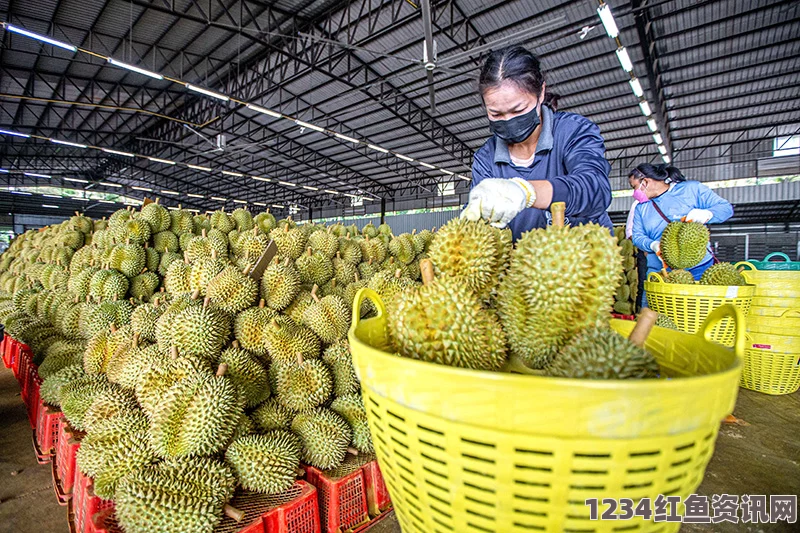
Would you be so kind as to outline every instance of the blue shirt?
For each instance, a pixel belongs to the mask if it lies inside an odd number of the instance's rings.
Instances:
[[[610,228],[612,224],[607,211],[611,201],[611,189],[608,177],[610,166],[606,160],[604,142],[597,125],[581,115],[562,112],[553,112],[548,106],[542,106],[542,124],[533,162],[529,167],[518,167],[512,163],[507,143],[494,135],[475,153],[472,170],[472,188],[486,178],[509,178],[520,177],[526,180],[548,180],[553,186],[553,202],[565,202],[567,222],[573,225],[594,222]],[[519,239],[523,233],[532,229],[546,227],[550,220],[550,211],[534,208],[527,208],[517,215],[509,224],[514,240]]]
[[[653,252],[651,246],[653,242],[660,240],[667,223],[655,209],[654,202],[670,221],[678,221],[693,209],[705,209],[711,211],[713,216],[709,223],[723,223],[733,215],[733,209],[730,203],[715,193],[705,185],[697,181],[688,180],[674,184],[664,193],[658,197],[637,205],[634,210],[632,240],[637,247],[647,252],[648,272],[659,271],[663,268],[661,259]],[[710,266],[713,260],[712,255],[708,252],[699,265]],[[705,268],[693,270],[696,278]]]

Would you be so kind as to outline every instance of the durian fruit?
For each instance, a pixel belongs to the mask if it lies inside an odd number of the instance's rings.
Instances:
[[[153,410],[150,420],[151,447],[160,457],[171,458],[192,455],[206,455],[218,452],[229,441],[243,413],[239,392],[228,377],[204,372],[192,372],[184,379],[176,382],[166,390]],[[220,365],[217,374],[224,373],[224,365]]]
[[[217,363],[227,365],[227,370],[225,374],[239,390],[245,402],[245,408],[251,408],[258,405],[268,398],[270,394],[268,373],[259,361],[252,355],[240,347],[235,340],[233,346],[223,351],[218,358]]]
[[[314,284],[322,286],[330,280],[334,274],[333,264],[328,256],[322,252],[318,251],[314,252],[311,247],[308,247],[307,252],[299,257],[295,263],[300,276],[301,283],[312,285]]]
[[[244,273],[234,266],[228,266],[209,283],[206,293],[213,303],[221,309],[229,313],[237,313],[251,306],[258,295],[258,286],[255,281],[247,275],[248,267]]]
[[[269,243],[267,236],[259,233],[257,228],[253,228],[253,229],[242,234],[241,235],[238,241],[239,255],[248,260],[254,264],[261,256]]]
[[[499,282],[501,275],[507,268],[508,254],[505,247],[511,247],[501,240],[501,232],[484,221],[469,221],[457,218],[448,222],[437,232],[430,245],[429,255],[435,267],[435,272],[438,279],[452,278],[455,282],[464,284],[483,300],[488,298]]]
[[[709,232],[707,227],[697,222],[671,222],[665,228],[661,237],[661,255],[668,266],[673,269],[687,269],[698,265],[706,255],[709,243]]]
[[[342,287],[344,287],[356,280],[358,273],[357,267],[353,264],[343,259],[340,252],[337,252],[333,260],[334,278]]]
[[[366,262],[372,261],[375,264],[380,264],[386,259],[387,251],[387,246],[378,238],[372,238],[367,237],[359,242],[362,252],[362,260]]]
[[[303,323],[311,329],[326,344],[331,344],[345,337],[350,326],[351,318],[350,306],[340,297],[335,295],[329,295],[320,299],[316,293],[319,288],[315,285],[310,294],[314,301],[303,313]]]
[[[619,250],[615,240],[608,234],[608,238],[592,238],[591,233],[601,230],[564,227],[564,204],[559,202],[552,205],[553,223],[545,229],[536,229],[524,234],[513,251],[509,268],[498,289],[497,308],[511,351],[513,363],[520,362],[526,367],[538,369],[544,368],[561,348],[581,329],[606,320],[621,273]],[[596,278],[592,268],[598,269]],[[610,264],[602,264],[604,259]]]
[[[136,299],[142,301],[149,301],[157,289],[160,283],[160,278],[153,272],[144,272],[136,276],[131,279],[129,291],[131,296]]]
[[[673,320],[667,316],[662,314],[659,314],[655,322],[655,326],[662,327],[675,330],[679,330],[679,329]]]
[[[124,242],[128,241],[133,244],[142,245],[150,239],[151,233],[150,225],[144,220],[134,217],[132,217],[115,230],[115,236],[118,242]]]
[[[203,305],[190,305],[175,315],[171,335],[172,346],[176,346],[180,354],[201,357],[212,361],[222,350],[229,339],[231,331],[231,319],[224,311],[217,307],[209,304],[209,298],[205,298]]]
[[[276,430],[286,430],[290,429],[292,421],[295,415],[293,411],[283,406],[276,398],[272,397],[267,400],[257,407],[251,414],[252,420],[259,432],[266,432]]]
[[[168,230],[157,233],[153,237],[153,246],[155,250],[161,253],[172,252],[178,252],[179,248],[179,241],[177,235]]]
[[[408,264],[415,260],[417,253],[414,244],[412,236],[406,232],[393,238],[390,242],[388,248],[390,254],[403,264]]]
[[[366,453],[374,453],[374,449],[368,425],[366,411],[364,407],[363,400],[359,394],[348,394],[336,398],[331,404],[331,409],[343,417],[351,427],[352,431],[352,444],[359,452]]]
[[[700,284],[707,285],[737,286],[746,285],[746,281],[739,271],[735,268],[733,264],[725,262],[721,262],[708,267],[700,278]]]
[[[689,271],[682,269],[676,269],[668,272],[664,279],[665,283],[680,284],[694,284],[695,282],[693,275]]]
[[[83,215],[76,211],[74,216],[70,217],[70,225],[75,229],[83,233],[88,234],[93,232],[93,224],[92,219]]]
[[[168,270],[170,266],[173,262],[182,262],[183,260],[182,256],[175,252],[163,252],[160,257],[160,261],[158,267],[158,272],[162,277],[166,277]]]
[[[72,427],[81,431],[85,430],[83,419],[86,411],[98,396],[109,394],[115,389],[120,389],[116,385],[109,383],[103,374],[96,374],[70,381],[62,386],[59,393],[60,405],[66,419]]]
[[[161,232],[167,231],[171,225],[172,219],[168,210],[157,202],[152,202],[142,207],[140,213],[140,217],[150,225],[152,234],[155,235]]]
[[[59,407],[61,402],[61,388],[72,381],[86,376],[82,364],[73,364],[58,371],[44,379],[40,388],[40,398],[47,404],[52,406]]]
[[[616,302],[626,302],[630,300],[630,287],[626,284],[620,284],[617,288],[616,292],[615,297]]]
[[[191,292],[189,281],[191,270],[188,258],[183,261],[175,260],[168,267],[164,280],[164,286],[167,292],[174,295]]]
[[[308,238],[308,246],[315,252],[320,252],[329,259],[333,259],[333,258],[339,250],[339,239],[330,229],[327,231],[314,231]]]
[[[313,410],[299,413],[294,418],[291,428],[293,432],[299,436],[303,444],[303,461],[323,470],[334,468],[342,463],[347,452],[349,444],[352,439],[352,430],[346,421],[338,414],[327,408],[318,408]]]
[[[114,269],[105,269],[97,271],[93,274],[89,284],[89,294],[94,298],[106,300],[123,299],[127,293],[129,286],[129,281],[126,276]]]
[[[372,238],[377,237],[378,233],[377,229],[372,222],[370,222],[363,227],[362,232],[363,236]]]
[[[216,459],[201,457],[192,457],[167,461],[135,470],[120,480],[115,493],[115,514],[123,530],[128,533],[212,533],[220,522],[228,501],[234,496],[235,479],[228,466]]]
[[[357,394],[360,390],[360,384],[354,368],[349,346],[346,340],[342,340],[329,346],[323,353],[322,359],[328,366],[331,371],[334,385],[333,391],[336,396],[343,396],[351,394]]]
[[[630,338],[626,339],[608,327],[590,327],[577,334],[558,354],[545,370],[548,375],[558,377],[588,379],[638,379],[659,377],[659,366],[653,356],[642,347],[645,339],[656,320],[656,313],[648,309],[644,309]],[[638,335],[643,335],[640,342],[635,340]]]
[[[208,362],[192,358],[180,357],[176,348],[171,348],[167,354],[149,363],[148,368],[143,369],[135,380],[134,391],[138,402],[148,417],[152,418],[159,407],[166,392],[179,381],[186,380],[197,374],[211,374],[211,367]],[[141,364],[136,364],[132,366],[138,371]]]
[[[214,230],[207,232],[203,230],[200,236],[195,236],[189,240],[185,251],[190,261],[194,262],[200,259],[207,259],[212,257],[212,252],[216,252],[217,257],[223,258],[227,256],[228,246],[228,239],[226,235]]]
[[[131,328],[133,333],[138,335],[142,341],[151,342],[156,342],[156,324],[164,310],[156,296],[152,303],[140,305],[135,308],[131,316]]]
[[[264,335],[264,330],[269,327],[270,322],[277,317],[276,312],[265,306],[265,301],[262,299],[257,307],[251,307],[237,314],[234,320],[233,331],[235,338],[244,349],[249,351],[262,358],[267,355],[267,347],[263,339]]]
[[[161,258],[161,254],[155,249],[150,247],[148,243],[146,243],[144,248],[145,252],[145,270],[148,270],[153,273],[157,272],[159,267]]]
[[[400,269],[393,272],[386,270],[377,273],[370,278],[367,286],[377,292],[386,305],[392,306],[399,295],[407,292],[413,289],[416,285],[412,280],[402,274]]]
[[[232,212],[231,216],[236,226],[236,229],[241,232],[246,232],[251,231],[254,227],[254,221],[251,213],[246,208],[237,208]]]
[[[212,249],[212,257],[199,259],[190,266],[188,277],[189,283],[189,288],[191,292],[200,291],[198,292],[205,297],[207,288],[213,279],[222,272],[225,267],[224,263],[216,258],[216,251]]]
[[[167,352],[173,347],[173,339],[175,332],[175,319],[179,313],[192,306],[202,305],[205,302],[199,300],[199,294],[195,294],[189,295],[185,293],[172,298],[164,307],[160,317],[156,320],[155,331],[156,342],[161,350]]]
[[[277,311],[283,310],[290,305],[299,292],[301,285],[300,275],[295,266],[288,257],[281,263],[276,259],[273,263],[269,265],[262,276],[260,285],[261,291],[261,296],[265,301],[267,306]]]
[[[360,262],[361,264],[362,256],[362,251],[360,245],[348,235],[347,237],[341,238],[339,240],[339,246],[338,253],[343,261],[357,267]]]
[[[283,257],[288,257],[293,260],[297,259],[302,255],[306,248],[306,244],[307,240],[305,235],[300,229],[294,228],[290,228],[289,225],[284,225],[284,228],[278,227],[270,232],[270,237],[275,243],[278,248],[279,255]]]
[[[634,311],[633,303],[629,302],[615,302],[613,306],[614,312],[624,315],[632,315]]]
[[[493,312],[482,307],[476,296],[463,284],[447,278],[440,280],[434,278],[432,261],[426,259],[421,262],[424,283],[421,287],[398,294],[394,304],[388,308],[388,332],[396,350],[403,356],[446,365],[483,370],[498,370],[506,363],[507,347],[504,334]]]
[[[275,394],[278,402],[288,409],[295,411],[305,411],[319,406],[328,400],[332,392],[333,383],[330,371],[324,363],[317,359],[304,360],[299,354],[294,362],[284,363],[274,363],[275,371]]]
[[[250,435],[234,440],[227,449],[225,453],[225,461],[230,466],[240,485],[246,490],[269,494],[276,494],[287,490],[294,484],[301,454],[301,449],[296,437],[292,436],[288,431],[274,431],[264,435]]]
[[[85,347],[83,343],[72,341],[56,341],[47,348],[44,360],[37,368],[38,376],[43,380],[64,368],[76,364],[82,364]]]
[[[235,229],[235,222],[228,213],[223,210],[214,211],[211,215],[210,221],[212,229],[216,229],[226,234]]]
[[[182,209],[174,210],[169,212],[171,220],[169,230],[178,235],[180,235],[193,232],[194,228],[194,218],[190,212]]]
[[[106,420],[118,415],[140,411],[140,409],[132,392],[128,390],[124,390],[120,388],[111,388],[106,393],[96,397],[84,414],[83,419],[83,424],[87,433],[91,433]]]
[[[254,223],[261,233],[268,235],[276,226],[276,220],[274,216],[268,211],[260,213],[254,217]]]

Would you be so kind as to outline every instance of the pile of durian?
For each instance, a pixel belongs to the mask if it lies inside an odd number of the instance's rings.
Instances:
[[[19,235],[0,258],[0,317],[7,334],[31,346],[42,379],[41,398],[49,405],[60,408],[73,429],[83,434],[77,460],[78,469],[93,478],[96,495],[115,501],[117,519],[125,532],[209,532],[217,527],[236,488],[270,494],[282,492],[294,484],[301,461],[325,470],[340,465],[347,453],[374,452],[346,337],[350,325],[354,295],[360,287],[372,287],[386,300],[416,284],[420,277],[419,260],[426,256],[434,235],[429,231],[393,236],[390,227],[297,224],[289,218],[279,221],[268,212],[253,216],[245,209],[200,216],[150,203],[138,211],[128,208],[98,222],[78,214],[62,224]],[[272,239],[277,246],[277,255],[258,280],[248,275]],[[365,318],[375,311],[367,302],[360,311]]]
[[[654,378],[659,376],[660,369],[654,357],[642,347],[656,317],[654,312],[639,328],[635,342],[616,334],[609,325],[615,295],[623,276],[623,258],[617,240],[607,228],[592,224],[573,227],[564,225],[564,204],[553,204],[553,225],[524,233],[513,247],[509,230],[498,230],[487,223],[456,219],[443,226],[433,239],[428,258],[422,264],[423,284],[401,293],[387,304],[389,341],[398,355],[436,363],[478,370],[507,371],[572,378],[609,379]]]
[[[614,303],[613,308],[615,312],[624,315],[633,315],[638,294],[638,273],[635,247],[631,239],[625,237],[625,226],[619,226],[614,229],[615,234],[622,258],[623,270],[614,299]]]

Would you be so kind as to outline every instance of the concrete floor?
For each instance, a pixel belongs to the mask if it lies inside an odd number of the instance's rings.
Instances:
[[[734,414],[748,425],[724,425],[720,431],[714,455],[698,492],[709,497],[713,494],[800,494],[800,393],[785,396],[773,397],[741,389]],[[0,533],[65,533],[69,532],[66,508],[58,506],[53,491],[49,465],[40,465],[36,462],[31,443],[31,433],[16,381],[9,370],[2,368],[0,372]],[[749,525],[716,524],[709,526],[684,525],[682,532],[711,532],[715,533],[742,532],[762,533],[800,531],[800,526],[783,524]],[[370,529],[368,533],[400,533],[395,517],[390,515]]]

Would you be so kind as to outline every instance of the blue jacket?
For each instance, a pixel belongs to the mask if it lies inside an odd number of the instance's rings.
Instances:
[[[606,160],[604,142],[597,125],[581,115],[554,111],[543,105],[541,131],[533,163],[528,167],[518,167],[512,164],[507,143],[494,135],[475,153],[472,170],[472,187],[487,178],[509,178],[520,177],[526,180],[549,180],[553,187],[553,202],[565,202],[567,222],[574,225],[592,222],[611,228],[612,224],[607,211],[611,201],[611,189],[608,177],[610,166]],[[549,223],[550,217],[549,211],[529,207],[516,216],[509,225],[515,241],[525,232],[535,228],[543,228]]]
[[[661,259],[651,250],[651,244],[655,241],[659,241],[667,223],[652,206],[655,202],[670,221],[680,220],[684,216],[692,209],[705,209],[714,213],[710,223],[723,223],[733,215],[733,209],[730,203],[715,193],[705,185],[697,181],[684,181],[672,185],[669,190],[660,196],[647,202],[636,205],[634,215],[632,239],[634,244],[647,253],[648,272],[658,271],[662,269]],[[713,259],[709,251],[699,265],[710,266]],[[706,269],[693,269],[696,278]]]

